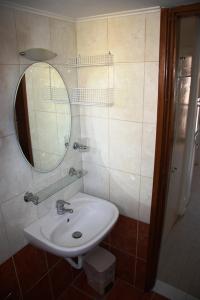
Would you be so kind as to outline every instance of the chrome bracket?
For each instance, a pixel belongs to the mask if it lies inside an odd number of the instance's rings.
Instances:
[[[71,167],[69,170],[69,176],[78,176],[76,177],[80,178],[84,176],[84,171],[82,170],[76,170],[75,168]]]
[[[39,201],[39,197],[30,192],[26,192],[24,196],[24,201],[27,202],[32,202],[36,205],[38,205]]]
[[[88,146],[81,144],[77,142],[74,142],[73,147],[74,150],[77,150],[81,152],[87,151],[89,148]]]

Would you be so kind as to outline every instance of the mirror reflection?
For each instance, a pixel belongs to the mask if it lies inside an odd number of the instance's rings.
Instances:
[[[43,171],[49,171],[55,168],[62,160],[68,147],[71,127],[71,117],[70,104],[67,90],[63,81],[60,75],[55,68],[46,63],[35,63],[28,68],[23,75],[18,86],[15,103],[15,116],[17,136],[23,153],[26,158],[31,165],[38,170]]]

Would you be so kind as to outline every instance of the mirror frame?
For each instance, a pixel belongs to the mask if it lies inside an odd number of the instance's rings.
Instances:
[[[13,108],[13,119],[14,125],[15,135],[17,142],[18,147],[21,153],[23,158],[28,165],[36,172],[41,173],[49,173],[53,171],[61,165],[61,164],[64,160],[70,147],[71,138],[72,130],[72,112],[70,99],[70,95],[65,81],[63,77],[54,65],[50,64],[49,62],[43,61],[37,62],[37,61],[28,65],[23,71],[23,73],[20,72],[19,80],[18,81],[15,91],[14,95]],[[58,163],[56,166],[49,170],[41,170],[35,167],[29,162],[24,153],[20,144],[18,135],[17,130],[17,128],[16,123],[17,125],[15,109],[16,103],[17,94],[19,86],[21,82],[21,80],[25,73],[27,69],[37,63],[45,63],[47,64],[56,70],[60,76],[65,86],[68,96],[69,100],[70,118],[70,123],[69,140],[68,147],[67,145],[66,150],[62,158]]]

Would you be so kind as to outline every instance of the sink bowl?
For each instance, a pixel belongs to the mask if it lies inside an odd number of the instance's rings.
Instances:
[[[105,200],[82,193],[78,193],[68,201],[72,204],[70,206],[73,210],[73,214],[67,213],[58,216],[55,205],[48,214],[24,229],[24,233],[29,242],[34,245],[53,254],[66,258],[67,257],[75,257],[86,253],[99,244],[109,232],[118,219],[119,213],[117,207],[113,204]]]

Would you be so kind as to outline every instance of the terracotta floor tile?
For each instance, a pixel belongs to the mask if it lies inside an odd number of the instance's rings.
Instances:
[[[95,297],[101,296],[93,289],[93,288],[89,286],[87,282],[87,278],[84,272],[82,272],[80,276],[73,282],[73,286],[77,287],[78,289],[83,291],[86,294],[94,298]]]
[[[9,299],[12,300],[14,300],[19,299],[20,293],[16,275],[15,272],[13,262],[11,257],[10,259],[0,265],[0,300],[5,299],[9,294],[11,295]]]
[[[82,270],[78,270],[72,267],[71,270],[72,268],[72,276],[73,280],[77,280],[75,279],[79,277],[77,276],[80,276],[81,272],[84,272]]]
[[[51,290],[50,288],[49,279],[47,275],[35,286],[25,295],[24,296],[24,300],[52,300]]]
[[[122,281],[118,279],[115,284],[112,290],[107,297],[106,300],[120,300],[124,299],[125,300],[141,300],[142,293],[123,281]]]
[[[80,291],[79,291],[76,289],[72,287],[70,287],[57,299],[62,300],[91,300],[92,298],[86,295]]]
[[[19,279],[23,293],[27,292],[28,290],[32,288],[35,283],[40,280],[41,277],[47,272],[47,268],[45,259],[45,255],[43,251],[37,248],[30,245],[27,245],[14,256],[14,259]]]
[[[128,282],[128,283],[132,284],[134,283],[135,273],[135,257],[131,256],[116,249],[111,247],[111,251],[116,257],[116,277]]]
[[[52,268],[60,259],[61,261],[61,257],[59,257],[48,252],[44,253],[46,254],[47,263],[48,267],[48,269]]]
[[[141,258],[145,260],[147,259],[148,244],[149,234],[149,224],[144,223],[142,222],[138,222],[138,234],[137,251],[137,257]]]
[[[118,249],[131,255],[135,255],[136,254],[136,250],[137,230],[137,221],[133,219],[124,216],[120,216],[116,224],[110,234],[111,243],[111,247],[112,246]]]
[[[56,264],[54,268],[49,273],[53,290],[54,297],[57,299],[63,292],[71,283],[73,279],[73,276],[71,266],[65,260],[61,260],[58,264]]]
[[[141,260],[137,259],[136,262],[136,273],[135,286],[139,289],[144,290],[146,277],[146,262],[145,262]]]
[[[144,293],[142,296],[142,300],[152,300],[152,299],[154,295],[154,293],[152,292],[148,292],[150,293]]]

